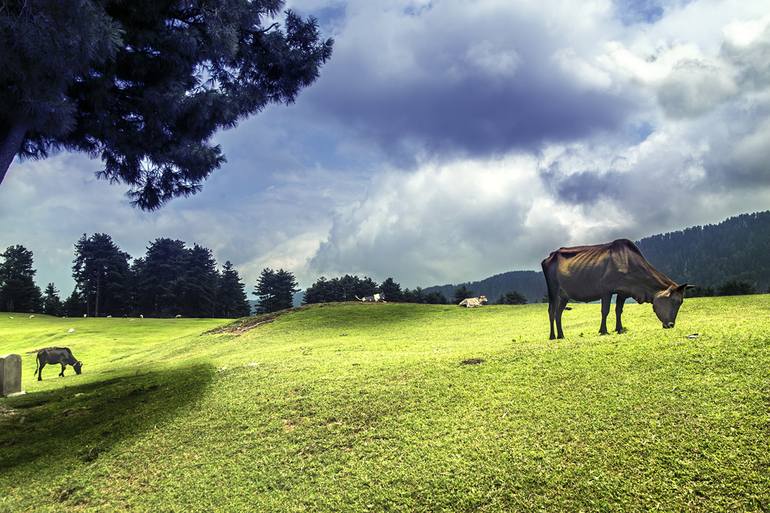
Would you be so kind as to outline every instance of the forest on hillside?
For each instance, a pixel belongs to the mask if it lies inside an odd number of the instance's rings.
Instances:
[[[636,242],[643,254],[655,267],[679,283],[687,282],[703,289],[710,288],[717,290],[728,281],[743,282],[752,285],[755,291],[766,292],[770,286],[770,211],[735,216],[715,225],[697,226],[678,231],[648,237]]]
[[[735,294],[751,292],[767,292],[770,285],[770,211],[738,215],[715,225],[696,226],[677,231],[646,237],[636,242],[644,255],[655,267],[679,283],[688,283],[696,285],[701,294]],[[516,291],[524,295],[530,303],[542,301],[546,291],[544,280],[540,271],[512,271],[495,275],[479,281],[428,287],[425,292],[439,291],[449,298],[457,287],[465,286],[476,294],[483,294],[490,298],[496,298],[510,291]]]

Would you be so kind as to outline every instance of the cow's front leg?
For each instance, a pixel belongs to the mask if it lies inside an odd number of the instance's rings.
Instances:
[[[42,381],[42,371],[44,367],[46,364],[43,362],[41,362],[39,368],[38,377],[38,381]]]
[[[607,317],[610,311],[610,307],[611,295],[606,295],[601,298],[601,309],[602,317],[601,324],[599,332],[600,335],[604,335],[608,334],[606,323]]]
[[[61,366],[61,371],[59,375],[59,377],[64,377],[64,373],[66,366],[66,364],[62,363]]]
[[[616,298],[616,305],[615,309],[616,317],[616,327],[615,329],[618,334],[624,333],[624,327],[623,329],[621,318],[625,301],[627,298],[625,295],[618,294]]]

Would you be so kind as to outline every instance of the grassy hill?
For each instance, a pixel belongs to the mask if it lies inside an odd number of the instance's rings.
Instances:
[[[599,305],[578,305],[565,315],[566,340],[549,342],[545,305],[494,306],[471,310],[448,306],[389,304],[333,304],[301,309],[249,330],[209,332],[226,321],[175,319],[69,319],[0,315],[0,353],[24,353],[24,396],[0,400],[0,512],[133,511],[767,511],[770,506],[770,330],[770,296],[687,299],[675,329],[663,331],[648,305],[628,305],[624,320],[629,333],[598,337]],[[34,380],[33,348],[65,344],[85,363],[83,375],[57,378],[58,369],[46,367],[42,383]]]

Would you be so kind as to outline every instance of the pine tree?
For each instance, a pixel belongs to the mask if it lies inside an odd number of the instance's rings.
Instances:
[[[293,294],[298,291],[296,279],[293,274],[282,269],[276,271],[266,267],[261,273],[253,294],[258,297],[258,312],[263,313],[268,313],[293,307]]]
[[[43,306],[43,312],[48,315],[57,316],[62,315],[63,307],[61,300],[59,296],[59,292],[55,287],[54,283],[49,283],[44,291]]]
[[[85,304],[76,288],[67,299],[63,304],[63,311],[64,315],[71,317],[79,317],[85,313]]]
[[[425,294],[424,298],[424,302],[428,304],[447,304],[447,299],[440,291],[434,291],[429,293]]]
[[[527,303],[527,299],[523,295],[516,291],[512,291],[502,295],[501,295],[496,304],[518,305],[522,305]]]
[[[97,233],[89,237],[84,234],[75,245],[75,259],[73,263],[73,277],[83,300],[86,304],[86,312],[89,316],[120,315],[128,312],[130,300],[130,273],[129,262],[130,256],[119,248],[108,234]]]
[[[324,303],[326,302],[335,301],[332,297],[330,283],[326,278],[322,276],[318,280],[305,290],[302,303],[305,304]]]
[[[38,312],[42,310],[42,293],[33,280],[37,270],[33,268],[33,253],[21,245],[9,246],[4,253],[0,253],[0,258],[4,258],[0,266],[0,308],[10,312]]]
[[[187,260],[182,278],[181,314],[187,317],[212,317],[216,314],[217,288],[219,277],[216,267],[216,262],[213,257],[210,249],[195,244],[193,248],[188,250]]]
[[[421,287],[417,287],[413,290],[405,289],[403,293],[403,298],[404,302],[411,303],[425,303],[425,293]]]
[[[304,19],[288,10],[282,27],[272,21],[283,9],[283,0],[176,1],[136,0],[34,0],[0,2],[0,184],[15,156],[43,158],[52,150],[63,149],[101,156],[105,166],[99,177],[128,185],[134,205],[153,210],[172,198],[196,193],[208,175],[225,161],[219,146],[210,141],[217,130],[235,126],[239,120],[262,110],[271,103],[293,103],[300,90],[314,82],[331,53],[333,40],[322,40],[314,17]]]
[[[385,297],[387,301],[395,302],[402,301],[403,297],[403,294],[399,283],[395,282],[393,278],[389,277],[380,285],[380,291]]]
[[[250,308],[245,291],[245,286],[241,280],[238,272],[232,265],[230,261],[226,261],[220,274],[217,294],[218,300],[218,316],[226,318],[236,318],[250,315]]]
[[[146,254],[141,263],[137,268],[135,290],[137,308],[136,313],[146,316],[165,317],[172,317],[181,313],[183,306],[183,295],[188,277],[186,268],[189,260],[189,253],[183,241],[164,238],[159,238],[149,244]]]

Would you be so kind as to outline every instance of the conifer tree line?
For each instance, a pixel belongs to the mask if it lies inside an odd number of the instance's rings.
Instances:
[[[421,303],[430,304],[446,304],[449,302],[444,295],[439,292],[426,293],[419,286],[411,290],[407,288],[403,289],[391,276],[378,285],[372,278],[366,276],[362,277],[347,274],[341,277],[329,279],[322,276],[318,280],[305,290],[303,304],[351,301],[378,293],[382,294],[386,301],[395,302]]]
[[[48,283],[43,294],[34,281],[35,272],[32,252],[20,245],[12,246],[0,254],[0,310],[12,312],[41,312],[52,315],[86,316],[205,317],[234,318],[249,315],[250,311],[244,284],[234,266],[228,260],[220,269],[210,249],[196,244],[189,248],[183,241],[160,237],[150,243],[144,256],[134,259],[120,248],[108,234],[97,233],[90,236],[84,235],[75,243],[72,273],[76,286],[64,302],[54,283]]]
[[[84,235],[75,243],[72,273],[76,286],[66,299],[52,282],[43,291],[36,285],[33,253],[22,245],[12,245],[0,253],[0,311],[17,312],[42,312],[54,315],[83,316],[101,316],[220,317],[233,318],[248,315],[250,310],[244,283],[230,262],[226,262],[220,269],[210,250],[197,244],[190,247],[183,241],[160,237],[150,243],[144,256],[135,258],[122,251],[108,234],[97,233],[90,236]],[[770,211],[736,216],[717,225],[699,226],[643,239],[637,244],[653,265],[679,282],[687,282],[699,285],[688,296],[735,295],[770,292],[770,241]],[[303,304],[349,301],[379,293],[391,302],[447,304],[449,295],[455,304],[465,298],[476,296],[481,282],[467,285],[404,289],[391,277],[378,284],[371,277],[346,274],[332,279],[321,277],[304,292]],[[266,268],[258,277],[253,292],[257,312],[271,312],[292,307],[298,288],[294,275],[287,270]],[[510,285],[494,293],[498,304],[522,304],[528,299],[515,290],[509,290]],[[520,273],[539,279],[538,272]]]

